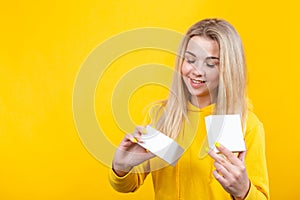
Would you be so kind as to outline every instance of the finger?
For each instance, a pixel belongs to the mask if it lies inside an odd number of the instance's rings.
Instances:
[[[126,134],[125,138],[124,139],[124,143],[123,145],[128,147],[129,146],[134,145],[132,144],[137,144],[138,142],[142,142],[141,139],[141,137],[139,135],[135,134]]]
[[[216,163],[218,163],[228,172],[232,171],[234,166],[225,158],[223,154],[218,154],[212,150],[211,151],[207,153],[214,159]]]
[[[143,143],[143,141],[140,135],[138,134],[133,134],[133,137],[132,142],[135,143]]]
[[[209,150],[208,154],[217,162],[221,164],[229,163],[225,156],[222,154],[217,153],[213,150]]]
[[[240,152],[238,155],[238,158],[243,162],[244,162],[246,154],[246,151],[242,151],[244,152]]]
[[[146,133],[146,130],[144,126],[137,126],[135,130],[135,133],[139,133],[137,134],[141,135]]]
[[[148,151],[145,149],[147,152],[147,159],[150,159],[156,156],[156,155],[149,151]]]
[[[233,154],[235,153],[233,153],[225,147],[219,143],[216,143],[215,145],[220,152],[234,165],[236,165],[240,164],[240,160]]]
[[[217,181],[223,186],[227,185],[227,183],[228,181],[221,175],[215,170],[214,169],[213,174],[214,176]]]
[[[126,134],[126,135],[123,139],[121,143],[123,147],[129,147],[136,143],[137,143],[137,139],[135,139],[135,137],[131,134]]]
[[[217,154],[214,150],[210,149],[208,152],[208,155],[214,159],[216,161],[217,161],[221,162],[220,157],[221,156]]]
[[[230,177],[230,173],[228,171],[224,166],[219,163],[215,161],[214,164],[215,167],[217,172],[225,178],[229,178]]]
[[[143,126],[137,126],[133,134],[133,135],[137,140],[137,142],[143,142],[141,137],[142,135],[143,134],[144,134],[146,130],[145,129]]]

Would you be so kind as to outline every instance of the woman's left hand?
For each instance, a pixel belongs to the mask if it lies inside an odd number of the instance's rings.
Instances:
[[[228,193],[229,193],[236,199],[244,199],[246,196],[250,188],[250,183],[244,162],[246,152],[240,152],[237,157],[230,151],[220,144],[216,142],[216,146],[220,152],[219,154],[212,150],[207,153],[215,160],[214,165],[216,169],[213,172],[213,174],[216,179]]]

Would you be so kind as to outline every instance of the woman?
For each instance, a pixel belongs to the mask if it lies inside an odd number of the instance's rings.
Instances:
[[[187,32],[180,46],[170,94],[168,99],[159,106],[155,107],[150,114],[154,126],[186,148],[184,153],[175,166],[163,166],[155,168],[152,162],[154,155],[136,143],[141,141],[141,135],[144,131],[144,127],[137,127],[135,133],[131,135],[126,135],[116,151],[110,176],[110,183],[119,192],[131,192],[137,190],[151,171],[155,193],[155,199],[163,200],[170,199],[269,199],[268,177],[265,154],[264,128],[262,124],[252,111],[248,110],[246,94],[246,68],[242,43],[239,36],[235,30],[228,22],[218,19],[205,19],[193,25]],[[225,148],[222,144],[215,143],[220,155],[211,150],[207,149],[206,134],[204,117],[213,114],[240,114],[242,123],[247,152],[240,152],[236,155]]]

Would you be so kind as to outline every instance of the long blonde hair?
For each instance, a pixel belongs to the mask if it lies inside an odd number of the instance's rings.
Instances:
[[[175,70],[169,96],[162,107],[162,112],[156,124],[157,128],[174,139],[179,133],[182,127],[184,120],[187,120],[187,105],[191,98],[181,75],[181,69],[184,58],[184,54],[190,39],[194,36],[201,36],[209,38],[218,42],[220,50],[219,67],[219,80],[218,91],[213,114],[241,114],[242,123],[244,126],[246,119],[247,111],[246,88],[246,67],[243,46],[240,38],[234,27],[224,20],[220,19],[204,19],[191,26],[180,44],[175,66]]]

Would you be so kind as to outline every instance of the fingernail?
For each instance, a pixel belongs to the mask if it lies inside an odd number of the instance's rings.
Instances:
[[[219,148],[221,146],[219,142],[215,142],[215,146]]]
[[[210,150],[208,147],[205,147],[205,151],[208,153]]]
[[[133,143],[137,143],[138,142],[136,138],[133,137],[131,140]]]

